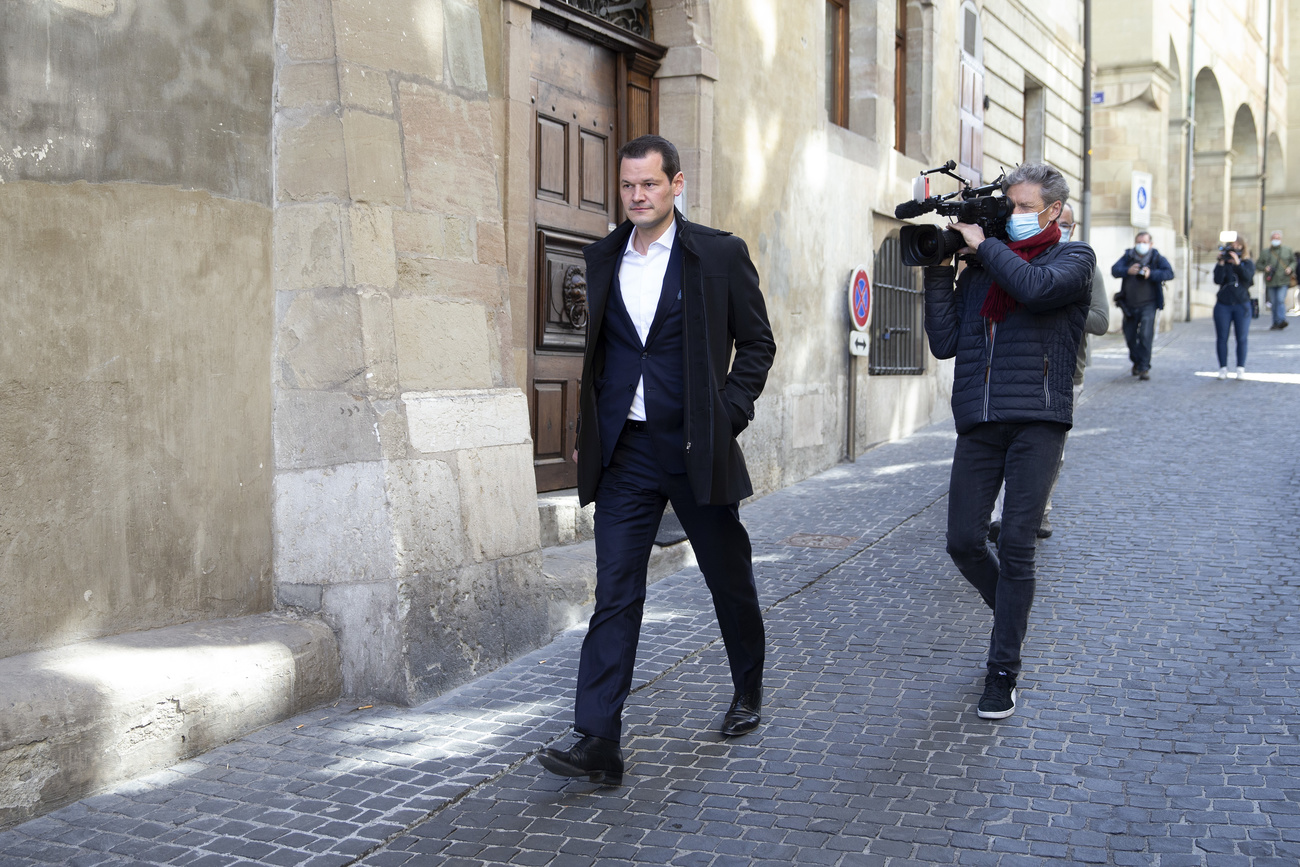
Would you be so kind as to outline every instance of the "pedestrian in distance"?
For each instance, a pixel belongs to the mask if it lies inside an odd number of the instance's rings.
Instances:
[[[543,748],[537,759],[552,773],[618,786],[625,772],[621,744],[623,706],[630,691],[645,598],[648,560],[666,503],[670,502],[688,537],[712,597],[731,672],[734,691],[720,730],[728,738],[754,731],[760,723],[765,636],[752,565],[751,543],[738,514],[738,502],[753,493],[737,437],[749,424],[776,352],[758,276],[744,242],[729,233],[689,222],[673,205],[685,182],[676,148],[660,136],[641,136],[618,150],[621,202],[628,218],[604,239],[585,248],[589,321],[581,382],[577,464],[580,502],[595,502],[594,533],[597,561],[595,604],[581,651],[575,701],[575,743],[567,749]]]
[[[1142,381],[1149,379],[1156,315],[1164,307],[1163,282],[1174,279],[1174,272],[1168,260],[1153,247],[1150,233],[1143,231],[1136,234],[1134,246],[1126,250],[1111,269],[1112,276],[1121,279],[1121,288],[1113,298],[1123,314],[1122,328],[1132,364],[1131,373]]]
[[[1022,164],[1004,180],[1005,194],[1015,206],[1007,227],[1009,242],[986,237],[980,226],[960,223],[951,226],[965,238],[969,265],[958,278],[950,261],[924,269],[925,327],[933,354],[940,359],[956,357],[951,402],[958,436],[951,470],[946,547],[956,566],[994,614],[984,688],[976,710],[981,719],[1002,719],[1015,712],[1017,682],[1022,669],[1021,652],[1035,591],[1034,565],[1036,538],[1072,420],[1074,371],[1089,306],[1096,263],[1094,251],[1085,243],[1061,242],[1057,221],[1069,196],[1068,184],[1058,170],[1045,164]],[[996,552],[987,543],[990,510],[1004,479],[1007,486],[1002,524]]]
[[[1295,253],[1282,243],[1282,231],[1271,232],[1270,247],[1261,254],[1257,263],[1258,269],[1262,271],[1266,290],[1266,299],[1271,310],[1272,322],[1269,330],[1280,330],[1286,328],[1288,324],[1286,317],[1286,298],[1290,283],[1295,273]]]
[[[1230,327],[1235,331],[1237,378],[1244,379],[1247,354],[1249,324],[1252,317],[1251,295],[1250,290],[1255,274],[1255,264],[1248,256],[1244,241],[1239,237],[1221,246],[1219,256],[1213,272],[1214,281],[1219,287],[1213,312],[1216,335],[1216,348],[1220,369],[1217,377],[1221,380],[1228,379],[1228,340]]]
[[[1090,361],[1087,335],[1106,335],[1109,325],[1109,305],[1106,293],[1104,277],[1099,265],[1094,267],[1090,304],[1085,322],[1085,332],[1080,344],[1073,380],[1074,406],[1078,405],[1083,389],[1085,368]],[[1053,531],[1050,516],[1053,506],[1054,489],[1064,462],[1064,453],[1063,449],[1041,523],[1036,535],[1040,539],[1051,538]],[[989,527],[988,539],[996,544],[1000,535],[1001,521],[1005,492],[1005,481],[1000,489]],[[1057,223],[1061,233],[1060,243],[1070,243],[1076,225],[1072,208],[1067,202]]]

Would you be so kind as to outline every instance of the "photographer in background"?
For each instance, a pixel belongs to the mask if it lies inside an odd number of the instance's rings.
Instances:
[[[1294,253],[1289,247],[1282,245],[1282,233],[1274,230],[1271,234],[1270,248],[1262,253],[1257,265],[1262,272],[1266,290],[1266,299],[1270,306],[1272,315],[1270,330],[1278,330],[1286,328],[1288,324],[1286,317],[1286,297],[1292,277],[1295,273]]]
[[[951,473],[946,548],[965,579],[974,586],[994,616],[983,695],[976,710],[981,719],[1002,719],[1014,713],[1022,647],[1035,590],[1034,562],[1036,539],[1072,419],[1074,374],[1090,298],[1096,256],[1086,243],[1061,243],[1057,221],[1069,196],[1069,186],[1058,170],[1043,164],[1025,164],[1012,171],[1004,182],[1004,193],[1015,208],[1007,223],[1008,241],[987,237],[981,226],[957,222],[950,227],[962,234],[969,263],[958,279],[950,258],[924,270],[925,326],[932,353],[939,359],[956,357],[951,404],[958,436]],[[987,543],[991,507],[1005,479],[1006,494],[996,554]]]
[[[1164,307],[1163,282],[1174,279],[1174,273],[1168,260],[1152,247],[1150,233],[1143,231],[1136,235],[1134,248],[1127,249],[1111,269],[1112,276],[1121,279],[1121,288],[1113,299],[1123,314],[1122,327],[1132,364],[1131,373],[1143,381],[1149,380],[1156,312]]]
[[[1252,314],[1250,289],[1255,273],[1255,264],[1248,258],[1244,242],[1239,237],[1220,247],[1219,258],[1214,270],[1214,282],[1219,285],[1213,315],[1216,333],[1216,347],[1220,368],[1218,379],[1227,379],[1229,326],[1235,329],[1236,345],[1237,379],[1244,379],[1249,324]]]

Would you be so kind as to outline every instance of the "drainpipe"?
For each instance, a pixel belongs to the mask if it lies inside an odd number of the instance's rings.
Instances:
[[[1192,244],[1192,188],[1194,173],[1196,75],[1195,58],[1196,23],[1196,0],[1190,0],[1190,15],[1188,45],[1188,87],[1185,129],[1186,133],[1183,222],[1189,267],[1195,260]],[[1192,317],[1192,287],[1189,273],[1185,309],[1185,321],[1190,322]]]
[[[1085,243],[1090,243],[1091,209],[1092,99],[1092,0],[1084,0],[1084,52],[1083,75],[1083,150],[1081,216],[1081,236],[1079,240]]]
[[[1266,50],[1266,69],[1264,99],[1263,138],[1263,149],[1260,178],[1260,215],[1259,240],[1257,258],[1264,251],[1267,172],[1268,168],[1268,149],[1270,98],[1272,63],[1272,52],[1273,0],[1268,0],[1266,34],[1267,45]]]

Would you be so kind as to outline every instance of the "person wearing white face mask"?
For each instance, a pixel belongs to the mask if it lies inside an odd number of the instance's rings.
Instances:
[[[979,718],[1000,719],[1014,714],[1022,648],[1035,591],[1034,557],[1037,537],[1073,415],[1073,377],[1090,301],[1096,255],[1086,243],[1060,242],[1058,220],[1070,193],[1061,172],[1045,164],[1025,164],[1010,172],[1002,188],[1015,209],[1006,228],[1010,241],[986,237],[980,225],[957,223],[950,226],[964,237],[967,266],[958,277],[950,261],[924,269],[925,328],[932,353],[939,359],[955,358],[952,405],[957,437],[949,489],[947,550],[963,577],[972,585],[994,615],[984,687],[976,708]],[[991,508],[1004,480],[1007,490],[996,552],[987,542]]]
[[[1174,279],[1174,272],[1168,260],[1152,247],[1150,233],[1140,231],[1135,238],[1135,246],[1127,250],[1112,267],[1112,276],[1122,280],[1120,291],[1113,298],[1123,314],[1123,331],[1132,363],[1131,374],[1144,381],[1149,379],[1156,312],[1164,307],[1163,282]]]
[[[1263,274],[1266,288],[1267,300],[1271,308],[1272,322],[1269,330],[1279,330],[1287,327],[1286,310],[1286,296],[1291,277],[1295,272],[1295,254],[1290,248],[1282,244],[1282,232],[1272,231],[1270,247],[1258,258],[1257,267]]]

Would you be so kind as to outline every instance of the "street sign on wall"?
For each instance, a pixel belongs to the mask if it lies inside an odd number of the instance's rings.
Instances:
[[[851,273],[849,289],[849,302],[852,321],[854,329],[858,331],[866,331],[870,323],[871,307],[871,286],[868,272],[865,266],[860,266]]]
[[[1152,175],[1146,172],[1132,171],[1131,213],[1131,225],[1136,228],[1144,229],[1149,228],[1151,221],[1151,216]]]

